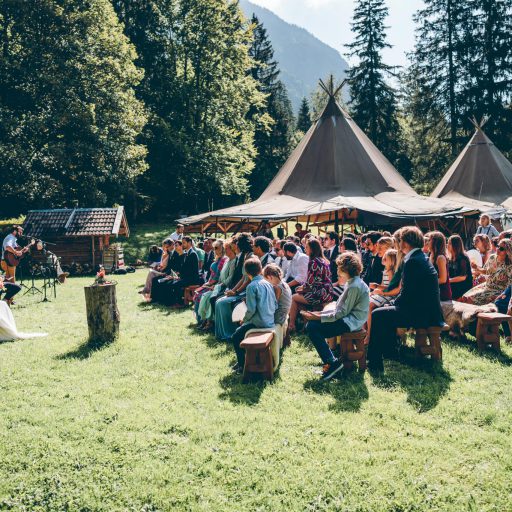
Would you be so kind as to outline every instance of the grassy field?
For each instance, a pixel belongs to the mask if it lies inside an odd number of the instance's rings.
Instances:
[[[355,373],[329,384],[317,383],[318,359],[304,338],[296,338],[285,354],[279,374],[272,384],[243,385],[227,369],[234,359],[231,347],[190,329],[191,311],[177,312],[141,304],[137,292],[145,277],[144,270],[118,278],[118,297],[121,314],[121,337],[111,345],[100,347],[88,345],[83,289],[92,278],[74,278],[58,289],[58,299],[45,304],[23,297],[13,311],[20,329],[49,331],[48,339],[0,343],[0,510],[55,511],[179,510],[262,511],[300,510],[319,511],[510,511],[512,507],[512,426],[511,347],[504,347],[502,355],[478,354],[472,344],[444,343],[444,365],[388,363],[382,379]]]

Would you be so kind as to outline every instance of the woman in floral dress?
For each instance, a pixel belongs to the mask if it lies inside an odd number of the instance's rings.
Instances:
[[[482,305],[494,302],[499,295],[512,283],[512,241],[508,239],[504,239],[499,242],[497,253],[490,256],[481,273],[481,275],[485,277],[485,281],[467,292],[459,299],[462,302],[478,305]]]
[[[333,300],[333,292],[330,267],[329,262],[324,256],[320,242],[316,238],[311,238],[307,241],[305,253],[309,256],[308,273],[306,283],[302,286],[297,288],[295,293],[292,298],[292,305],[290,310],[289,333],[294,332],[296,327],[295,324],[297,316],[300,310],[325,305]]]

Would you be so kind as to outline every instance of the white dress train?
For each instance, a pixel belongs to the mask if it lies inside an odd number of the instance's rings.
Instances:
[[[0,341],[9,341],[17,339],[27,339],[47,336],[47,333],[18,333],[12,312],[8,305],[3,301],[0,301]]]

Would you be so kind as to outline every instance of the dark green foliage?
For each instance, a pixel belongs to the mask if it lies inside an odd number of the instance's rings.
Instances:
[[[122,32],[122,28],[108,0],[30,0],[22,1],[5,0],[0,3],[0,172],[2,178],[2,195],[0,214],[7,215],[25,211],[28,207],[89,206],[103,206],[126,200],[132,195],[135,178],[145,170],[145,147],[135,142],[146,120],[143,104],[135,98],[134,88],[140,82],[143,72],[134,66],[135,52]]]
[[[350,69],[348,76],[350,83],[350,100],[348,104],[354,119],[361,128],[392,163],[398,167],[403,174],[408,175],[410,170],[407,160],[404,156],[401,130],[398,117],[397,93],[387,82],[393,75],[393,68],[383,62],[381,53],[383,49],[390,47],[386,40],[386,32],[385,20],[389,14],[384,0],[359,0],[355,9],[352,25],[352,29],[355,34],[355,41],[346,46],[350,49],[349,57],[357,57],[359,63]]]
[[[250,72],[251,77],[257,82],[258,90],[266,97],[266,102],[262,104],[253,106],[250,116],[257,124],[257,129],[255,135],[255,145],[257,153],[254,169],[250,177],[251,197],[256,198],[261,194],[276,174],[287,158],[290,152],[293,133],[294,121],[292,109],[285,86],[279,79],[279,69],[274,57],[274,53],[265,29],[254,15],[251,21],[253,28],[253,40],[249,52],[253,62]]]
[[[472,15],[469,34],[467,38],[466,53],[468,73],[469,77],[467,86],[468,90],[463,119],[465,126],[471,130],[471,126],[467,124],[467,118],[474,115],[479,119],[483,117],[488,117],[489,121],[486,125],[486,132],[500,149],[509,152],[512,148],[512,110],[510,106],[512,99],[512,2],[505,0],[471,0]]]
[[[129,0],[115,0],[114,5],[125,26],[126,33],[135,45],[147,74],[139,90],[139,94],[152,114],[144,137],[148,146],[150,170],[140,185],[144,194],[153,198],[159,209],[190,212],[226,205],[226,195],[245,195],[247,191],[247,177],[254,165],[254,122],[247,114],[254,105],[264,105],[264,96],[257,91],[255,80],[248,74],[251,64],[248,52],[252,36],[237,5],[220,0],[154,0],[136,3]]]
[[[311,126],[311,115],[307,98],[303,98],[299,111],[298,116],[296,128],[299,132],[300,130],[303,134],[307,132]]]

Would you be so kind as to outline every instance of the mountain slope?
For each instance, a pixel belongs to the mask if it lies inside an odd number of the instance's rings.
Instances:
[[[247,0],[240,0],[240,6],[247,17],[251,19],[253,12],[267,30],[275,52],[275,58],[278,62],[281,72],[281,79],[286,86],[296,115],[298,111],[302,97],[308,97],[316,89],[319,79],[324,78],[331,73],[337,78],[343,77],[348,65],[339,52],[322,42],[306,30],[300,27],[286,22],[269,10],[254,4]]]

